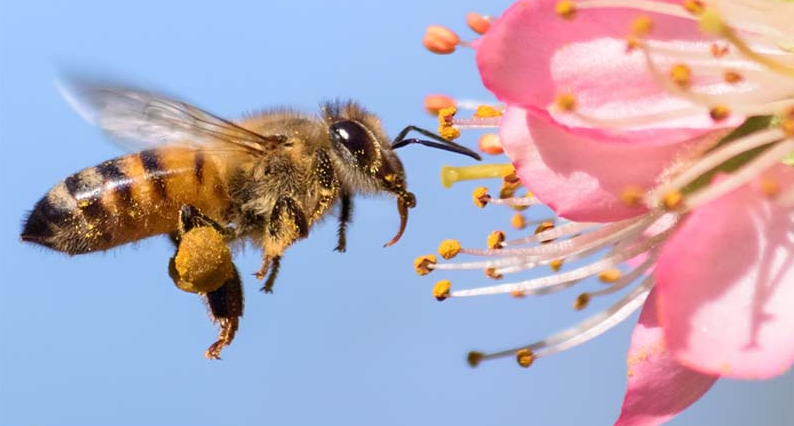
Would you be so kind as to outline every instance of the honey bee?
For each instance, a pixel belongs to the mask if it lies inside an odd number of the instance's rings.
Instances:
[[[416,126],[408,126],[390,142],[378,118],[353,101],[323,103],[319,115],[310,115],[288,109],[276,109],[235,121],[226,120],[182,101],[151,92],[118,85],[107,85],[85,80],[72,80],[63,95],[83,116],[118,141],[130,143],[139,151],[113,159],[70,175],[39,200],[25,220],[20,239],[73,255],[105,250],[156,235],[169,234],[177,249],[169,264],[169,274],[179,289],[199,294],[206,300],[212,321],[219,323],[219,338],[205,351],[206,358],[219,359],[222,349],[233,341],[243,310],[243,292],[239,273],[233,263],[228,243],[246,239],[262,249],[262,260],[256,279],[266,279],[262,290],[271,293],[284,251],[297,240],[307,237],[312,225],[329,213],[334,204],[339,206],[338,243],[335,250],[345,252],[346,230],[353,211],[352,197],[358,194],[389,194],[396,198],[400,221],[397,233],[385,246],[398,242],[406,227],[409,209],[416,205],[415,195],[408,191],[403,166],[393,150],[411,144],[420,144],[480,158],[475,152]],[[413,130],[433,140],[405,137]]]

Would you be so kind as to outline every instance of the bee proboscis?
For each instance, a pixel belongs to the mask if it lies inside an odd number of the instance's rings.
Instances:
[[[24,223],[20,239],[73,255],[99,251],[160,234],[170,235],[178,249],[168,265],[170,274],[178,288],[199,294],[206,299],[212,319],[220,324],[219,338],[204,354],[209,358],[219,359],[221,350],[233,340],[243,309],[243,293],[238,271],[232,262],[227,243],[247,239],[262,248],[262,263],[255,276],[266,281],[262,289],[271,293],[284,251],[295,241],[307,237],[312,225],[339,204],[338,251],[345,251],[347,226],[352,214],[352,196],[364,193],[386,193],[396,197],[400,221],[398,232],[385,246],[397,243],[406,227],[409,209],[417,204],[414,195],[408,191],[403,166],[393,150],[414,142],[479,158],[476,153],[423,129],[408,125],[393,142],[388,139],[377,117],[353,101],[324,103],[318,116],[280,108],[235,121],[226,120],[187,103],[158,94],[117,85],[106,85],[74,80],[64,95],[79,113],[119,141],[132,142],[140,151],[109,160],[71,175],[53,187],[35,206]],[[410,131],[417,131],[432,140],[405,138]]]

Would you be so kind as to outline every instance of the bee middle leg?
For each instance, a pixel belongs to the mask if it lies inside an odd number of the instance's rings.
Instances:
[[[338,231],[337,233],[338,237],[338,246],[333,250],[340,252],[346,252],[346,233],[347,227],[351,219],[353,208],[351,196],[347,193],[343,193],[340,202],[340,211]]]
[[[180,209],[180,220],[177,232],[171,237],[177,245],[177,249],[169,264],[169,272],[177,287],[185,291],[200,294],[205,300],[210,312],[211,319],[220,325],[218,340],[207,349],[205,356],[211,359],[220,359],[221,350],[233,340],[239,325],[239,318],[243,313],[243,293],[238,271],[232,261],[230,252],[225,242],[225,237],[229,236],[230,231],[192,206],[186,205]]]
[[[263,260],[260,270],[255,274],[260,281],[269,272],[264,285],[261,290],[267,293],[272,293],[275,280],[279,271],[282,254],[286,248],[299,239],[307,237],[309,229],[306,215],[294,199],[286,195],[281,195],[277,200],[270,215],[264,240]]]

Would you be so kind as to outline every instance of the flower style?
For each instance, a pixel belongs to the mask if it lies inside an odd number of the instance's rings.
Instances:
[[[790,24],[794,3],[771,0],[748,1],[592,0],[577,1],[527,0],[514,4],[473,44],[483,82],[505,105],[501,119],[478,114],[470,120],[452,118],[453,111],[441,111],[441,127],[462,128],[497,124],[502,147],[515,168],[481,168],[473,174],[506,175],[501,198],[490,197],[484,189],[475,192],[475,203],[523,206],[544,203],[567,223],[540,225],[533,236],[506,242],[503,234],[489,238],[489,250],[461,249],[457,243],[445,242],[439,250],[445,259],[459,253],[489,257],[486,261],[460,264],[437,263],[434,257],[418,258],[417,270],[483,268],[493,278],[547,264],[557,272],[564,263],[586,260],[584,266],[525,281],[474,289],[452,290],[449,281],[441,281],[433,291],[438,299],[502,293],[520,296],[544,294],[569,288],[593,275],[609,285],[601,290],[580,293],[574,305],[583,310],[591,299],[632,287],[617,303],[572,328],[520,348],[489,354],[472,352],[469,362],[514,355],[522,366],[584,342],[608,330],[644,305],[628,356],[628,388],[618,425],[661,424],[702,396],[720,376],[749,379],[769,378],[787,371],[794,362],[794,312],[787,307],[794,299],[794,169],[781,161],[794,151],[794,28]],[[513,198],[519,180],[532,194]],[[447,170],[461,178],[471,170]]]

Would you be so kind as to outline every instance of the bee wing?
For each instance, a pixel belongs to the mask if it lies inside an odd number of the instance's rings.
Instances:
[[[97,126],[122,143],[125,148],[136,150],[166,144],[179,144],[223,151],[241,152],[257,155],[273,149],[287,140],[285,135],[261,135],[187,103],[158,94],[121,86],[101,85],[75,79],[59,83],[58,87],[65,99],[84,119]]]

